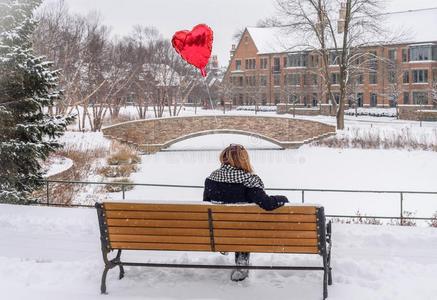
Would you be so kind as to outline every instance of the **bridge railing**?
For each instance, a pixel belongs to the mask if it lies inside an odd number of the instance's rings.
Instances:
[[[328,214],[327,217],[340,219],[345,218],[350,219],[354,219],[358,218],[365,219],[398,220],[400,225],[404,225],[406,220],[432,221],[436,220],[436,217],[414,217],[409,215],[405,215],[404,207],[405,195],[434,195],[436,196],[435,200],[437,205],[437,191],[420,191],[398,190],[366,190],[344,189],[323,189],[301,188],[264,188],[268,191],[295,192],[300,193],[300,197],[301,203],[305,203],[305,197],[309,192],[330,193],[374,194],[386,194],[397,195],[399,206],[399,215],[394,216],[372,215],[358,215],[336,214]],[[45,188],[45,195],[41,197],[38,204],[42,205],[53,206],[76,207],[95,207],[91,204],[83,204],[61,203],[52,201],[51,191],[51,187],[56,184],[79,185],[103,185],[120,186],[121,200],[127,200],[126,193],[129,187],[135,186],[146,187],[168,188],[189,189],[203,189],[204,185],[190,185],[168,184],[146,183],[114,182],[80,181],[52,180],[46,179],[44,180]]]

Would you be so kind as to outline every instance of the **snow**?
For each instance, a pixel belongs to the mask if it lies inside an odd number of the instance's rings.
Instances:
[[[435,185],[435,171],[437,167],[437,153],[428,151],[340,149],[306,146],[292,150],[267,150],[275,147],[267,142],[234,135],[211,135],[191,139],[180,145],[176,144],[168,149],[173,151],[160,152],[153,155],[144,155],[138,172],[131,174],[130,179],[136,183],[147,183],[202,186],[206,177],[219,166],[218,158],[220,150],[231,143],[240,143],[251,149],[265,149],[261,150],[249,150],[251,161],[257,174],[261,177],[268,188],[325,189],[335,189],[423,191],[437,192]],[[353,215],[358,211],[363,214],[381,216],[399,216],[400,194],[351,193],[335,192],[308,192],[304,193],[306,201],[324,205],[327,213],[332,215],[336,214]],[[126,192],[126,199],[140,201],[170,200],[175,201],[190,201],[202,198],[203,189],[199,188],[170,188],[137,186],[132,190]],[[413,212],[418,217],[431,217],[437,210],[436,195],[419,195],[405,193],[404,198],[404,210]],[[270,194],[285,194],[292,203],[301,203],[301,192],[285,192],[269,191]],[[108,197],[115,200],[121,200],[121,193],[109,193]]]
[[[434,5],[415,10],[410,6],[409,10],[401,11],[395,5],[389,5],[387,10],[388,14],[383,17],[383,32],[379,35],[372,34],[371,36],[365,36],[364,32],[356,43],[375,44],[389,41],[397,43],[420,43],[437,41],[437,34],[435,30],[429,30],[437,27],[437,7]],[[289,52],[297,52],[311,49],[313,46],[317,45],[317,41],[305,40],[304,36],[296,32],[291,32],[288,29],[279,27],[246,27],[255,44],[259,54],[263,54]],[[341,44],[342,38],[342,34],[336,34],[337,41]],[[333,45],[328,46],[333,48]]]
[[[65,157],[57,156],[53,156],[48,159],[44,164],[48,166],[47,167],[44,177],[50,177],[63,172],[67,170],[73,166],[73,161],[70,159]]]
[[[101,297],[99,289],[103,264],[100,249],[99,232],[96,211],[92,209],[16,206],[2,204],[0,210],[0,265],[0,288],[5,299],[12,300],[20,299],[51,300],[96,299]],[[434,281],[437,270],[437,229],[429,228],[334,224],[332,257],[333,285],[329,287],[329,299],[345,300],[390,299],[407,299],[430,300],[435,299],[437,288]],[[125,279],[117,280],[118,269],[109,270],[107,282],[109,295],[103,297],[110,299],[238,299],[245,300],[273,298],[279,300],[285,299],[308,300],[321,298],[322,286],[322,272],[290,271],[251,271],[248,279],[240,283],[229,281],[229,270],[208,270],[126,267]],[[122,259],[126,261],[181,263],[233,264],[233,255],[224,256],[215,253],[193,252],[123,251]],[[301,265],[320,266],[321,258],[317,255],[252,254],[251,263],[255,265]]]
[[[66,131],[64,135],[59,138],[59,142],[65,146],[63,147],[73,150],[83,151],[88,150],[96,149],[100,148],[107,149],[111,146],[111,140],[104,137],[101,132],[84,132],[70,131]]]

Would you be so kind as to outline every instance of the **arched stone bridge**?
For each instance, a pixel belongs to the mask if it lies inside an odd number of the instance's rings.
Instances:
[[[231,133],[247,135],[257,137],[271,142],[283,148],[296,148],[307,142],[330,135],[335,134],[335,127],[322,123],[313,121],[278,117],[260,116],[241,116],[223,115],[221,116],[199,116],[177,117],[159,118],[142,120],[130,121],[117,124],[102,129],[104,136],[112,138],[135,145],[146,153],[153,153],[166,148],[175,143],[192,137],[210,134],[225,133]]]

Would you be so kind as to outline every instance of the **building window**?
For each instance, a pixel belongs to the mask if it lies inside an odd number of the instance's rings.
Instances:
[[[267,63],[268,65],[268,59],[266,58],[260,58],[260,68],[262,69],[266,69],[268,68]]]
[[[267,76],[263,75],[260,75],[260,85],[263,86],[267,86]]]
[[[252,75],[254,76],[246,76],[246,86],[255,86],[256,84],[256,76]]]
[[[280,72],[280,58],[278,57],[274,57],[273,60],[273,72]]]
[[[396,61],[397,52],[396,49],[389,49],[388,52],[388,58],[392,61]]]
[[[433,69],[433,82],[437,82],[437,69]]]
[[[318,67],[319,63],[319,61],[318,63],[319,57],[316,55],[309,55],[309,67]]]
[[[427,83],[428,81],[428,70],[414,70],[412,71],[413,75],[413,82],[416,83]]]
[[[377,94],[375,93],[371,93],[370,96],[370,106],[372,107],[376,107],[377,105]]]
[[[428,102],[428,96],[427,92],[412,92],[413,100],[413,104],[420,105],[426,105]]]
[[[280,101],[280,93],[274,93],[274,103],[275,105],[279,103]]]
[[[303,67],[307,66],[307,63],[308,55],[304,53],[296,53],[292,54],[288,54],[287,65],[285,66],[290,67]]]
[[[285,77],[285,84],[288,85],[300,86],[301,82],[300,74],[286,74]]]
[[[432,58],[432,45],[423,45],[419,46],[411,46],[410,49],[410,61],[424,61],[431,60]]]
[[[336,52],[338,51],[331,51],[329,54],[329,65],[335,65],[339,63],[339,61],[341,53],[340,51]]]
[[[256,59],[246,59],[245,62],[245,68],[248,69],[255,69],[256,67]]]
[[[239,87],[243,86],[243,77],[241,76],[234,76],[236,77],[231,77],[231,81],[232,85],[239,86],[241,86]]]
[[[410,100],[409,99],[409,92],[404,92],[403,95],[403,103],[405,104],[409,104]]]
[[[377,84],[377,72],[373,72],[375,71],[369,73],[369,84]]]
[[[261,103],[262,105],[266,105],[267,103],[267,95],[266,93],[262,93],[261,98]]]
[[[317,75],[315,74],[305,74],[304,77],[304,85],[308,86],[312,86],[317,85]]]
[[[409,71],[404,71],[403,74],[403,83],[409,83]]]
[[[339,73],[331,73],[331,84],[339,84],[340,80],[339,79]]]
[[[317,106],[318,102],[318,95],[317,93],[313,93],[312,96],[312,106]]]
[[[407,48],[403,48],[405,49],[402,49],[402,62],[408,62],[408,56],[409,58],[408,52],[409,52]]]
[[[273,79],[274,83],[274,86],[280,86],[280,74],[274,74],[273,78],[274,80]]]
[[[363,105],[363,93],[357,93],[356,104],[358,107],[362,107]]]
[[[369,51],[369,61],[368,59],[369,65],[369,69],[373,70],[377,70],[378,65],[377,62],[377,51],[375,50],[371,50],[373,51]]]
[[[288,101],[290,104],[299,103],[300,100],[298,95],[294,94],[292,94],[288,96]]]
[[[395,71],[389,71],[388,74],[388,79],[389,83],[396,83],[396,75]]]
[[[362,73],[358,73],[360,74],[357,74],[356,81],[357,84],[363,84],[364,78],[363,74]]]
[[[287,67],[287,57],[285,57],[287,56],[283,57],[283,66],[284,68]]]
[[[241,70],[241,60],[236,60],[235,62],[236,66],[235,64],[235,70]]]

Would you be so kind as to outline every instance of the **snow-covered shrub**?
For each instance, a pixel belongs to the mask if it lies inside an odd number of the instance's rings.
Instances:
[[[124,190],[127,191],[131,190],[135,187],[132,185],[125,185],[134,182],[127,178],[121,178],[123,179],[118,179],[111,182],[113,183],[106,184],[105,187],[106,191],[111,193],[114,192],[120,192],[123,190],[123,186],[124,186]],[[123,185],[121,184],[116,184],[119,183],[124,183]]]
[[[98,174],[102,175],[104,177],[108,177],[112,178],[117,177],[129,177],[131,173],[135,172],[138,170],[138,166],[134,164],[124,164],[122,165],[110,166],[106,166],[99,169],[98,170]]]
[[[123,145],[118,144],[115,148],[115,152],[110,155],[107,159],[107,163],[110,165],[118,165],[129,164],[138,163],[141,161],[141,157],[137,154],[136,150],[130,147]]]
[[[277,108],[276,106],[239,106],[235,108],[237,109],[235,110],[242,111],[253,111],[268,112],[276,112]]]
[[[432,227],[437,228],[437,212],[435,212],[432,217],[432,220],[428,221],[429,226]]]
[[[377,107],[371,108],[366,108],[360,107],[355,110],[356,109],[352,108],[345,110],[345,115],[354,116],[362,116],[383,117],[388,117],[395,118],[397,117],[397,113],[396,108],[375,108]]]
[[[371,217],[367,217],[364,213],[364,215],[360,213],[359,209],[356,213],[356,217],[352,218],[333,218],[329,219],[334,223],[347,224],[357,224],[376,225],[383,225],[383,222],[379,219],[378,219]]]
[[[403,218],[402,220],[398,219],[394,219],[390,220],[389,225],[398,226],[416,226],[416,220],[410,218],[414,218],[416,214],[416,212],[407,211],[403,211]]]
[[[329,147],[334,148],[351,148],[374,149],[397,149],[420,150],[437,151],[437,129],[433,128],[424,128],[420,129],[407,127],[401,128],[353,127],[349,127],[344,130],[338,131],[336,135],[315,141],[312,145]]]

